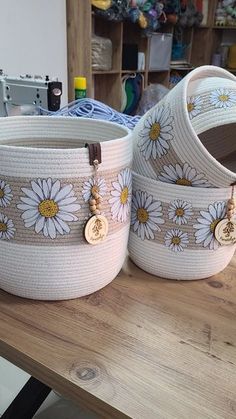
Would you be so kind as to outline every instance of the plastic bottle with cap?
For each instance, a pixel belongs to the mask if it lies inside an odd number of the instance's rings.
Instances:
[[[75,96],[75,100],[85,98],[86,96],[86,78],[84,77],[75,77],[74,80],[74,86]]]

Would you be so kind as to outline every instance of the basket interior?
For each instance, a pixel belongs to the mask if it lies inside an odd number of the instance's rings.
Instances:
[[[0,145],[4,145],[18,147],[36,148],[57,149],[74,149],[83,148],[86,143],[109,141],[122,138],[128,136],[128,131],[125,127],[114,124],[107,123],[103,121],[78,118],[42,117],[35,117],[31,118],[25,117],[11,117],[7,118],[2,118],[0,122]]]
[[[202,143],[211,155],[217,159],[221,164],[231,171],[236,172],[236,143],[235,138],[236,124],[232,123],[232,124],[217,126],[198,135]]]

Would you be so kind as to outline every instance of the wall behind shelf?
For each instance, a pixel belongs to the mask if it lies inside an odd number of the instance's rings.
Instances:
[[[1,19],[0,32],[0,55],[1,59],[0,66],[7,74],[14,76],[18,76],[23,73],[46,75],[57,77],[63,84],[63,90],[62,103],[67,104],[67,56],[66,33],[66,0],[40,0],[39,2],[30,0],[0,0]]]

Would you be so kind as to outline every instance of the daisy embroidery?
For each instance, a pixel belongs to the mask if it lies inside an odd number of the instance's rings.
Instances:
[[[166,166],[166,165],[162,168],[164,170],[158,178],[161,181],[174,184],[186,186],[201,187],[209,187],[211,186],[207,180],[202,173],[198,174],[195,168],[190,167],[188,163],[184,163],[182,167],[179,164]]]
[[[226,209],[225,202],[216,202],[208,206],[208,211],[200,211],[201,217],[197,218],[198,224],[193,225],[193,228],[197,230],[195,233],[195,239],[197,245],[202,243],[203,247],[207,247],[211,250],[216,250],[219,246],[219,242],[215,239],[214,234],[215,228],[219,221],[225,217]]]
[[[112,218],[117,220],[121,222],[125,222],[128,218],[130,211],[132,195],[132,177],[130,169],[127,168],[123,170],[118,174],[118,181],[112,183],[113,189],[111,192],[112,198],[108,201],[111,205]]]
[[[188,235],[188,234],[183,232],[179,229],[174,229],[167,231],[167,232],[164,239],[165,241],[165,245],[171,250],[175,252],[179,252],[184,250],[185,246],[186,248],[189,242]]]
[[[36,233],[42,232],[45,237],[49,237],[54,240],[58,234],[62,235],[70,233],[70,228],[67,222],[73,222],[78,220],[78,217],[73,214],[80,209],[80,205],[79,205],[71,184],[62,186],[60,180],[53,181],[50,179],[39,179],[36,181],[31,181],[31,189],[21,188],[21,189],[25,196],[20,198],[22,202],[17,205],[17,208],[23,211],[21,216],[27,229],[33,226]]]
[[[4,214],[0,213],[0,240],[9,240],[13,238],[16,230],[14,226],[13,221],[6,216]]]
[[[96,178],[90,178],[89,180],[84,182],[83,186],[83,190],[82,193],[84,201],[87,202],[92,198],[92,193],[99,193],[100,196],[104,196],[106,193],[107,189],[106,184],[104,179],[100,178],[94,179]]]
[[[144,122],[144,126],[139,135],[140,137],[139,145],[141,153],[143,154],[146,160],[150,159],[151,157],[154,159],[160,158],[167,153],[170,147],[169,143],[173,136],[173,129],[172,125],[173,121],[173,117],[171,116],[170,109],[163,106],[159,108],[154,110],[152,114],[150,114]]]
[[[180,199],[176,199],[175,201],[171,202],[169,207],[168,209],[168,213],[169,219],[179,225],[186,224],[193,214],[192,207],[193,206],[189,203]]]
[[[225,109],[231,107],[236,104],[236,91],[234,91],[224,88],[220,88],[213,91],[210,96],[210,103],[216,108],[223,108]]]
[[[202,105],[202,101],[200,96],[195,96],[197,97],[189,97],[187,100],[187,111],[188,109],[189,118],[191,119],[196,116],[200,113],[201,113]]]
[[[132,203],[131,218],[131,226],[133,226],[133,229],[142,240],[147,239],[154,239],[154,233],[162,231],[158,224],[164,224],[164,221],[162,211],[162,206],[160,201],[155,201],[152,196],[142,191],[136,191],[133,195]]]
[[[12,191],[9,185],[4,181],[0,179],[0,207],[7,207],[12,199],[13,195],[12,196]]]

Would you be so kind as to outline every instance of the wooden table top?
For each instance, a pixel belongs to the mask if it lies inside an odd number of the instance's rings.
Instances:
[[[236,257],[230,266],[223,272],[215,277],[200,281],[180,282],[159,279],[140,270],[128,259],[123,270],[113,283],[97,293],[81,299],[59,302],[44,302],[32,301],[16,297],[0,291],[0,354],[13,363],[77,403],[98,413],[99,417],[111,418],[168,419],[236,419]]]

